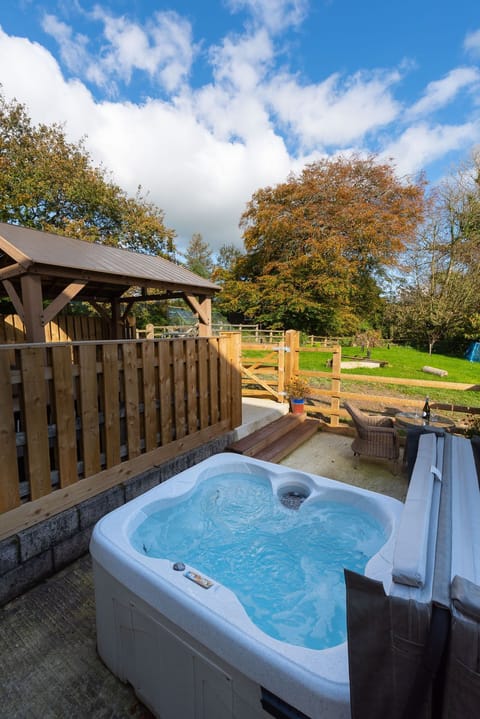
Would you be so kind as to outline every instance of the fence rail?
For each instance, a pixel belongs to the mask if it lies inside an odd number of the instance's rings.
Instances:
[[[10,514],[10,525],[15,522],[15,511],[24,518],[24,504],[44,500],[58,489],[65,490],[62,496],[70,495],[72,486],[97,477],[97,492],[106,488],[102,478],[109,482],[121,466],[129,465],[143,455],[153,457],[158,448],[172,447],[172,456],[193,441],[205,441],[241,424],[241,391],[239,373],[239,337],[233,334],[219,337],[148,341],[118,341],[0,346],[0,376],[2,399],[0,406],[0,459],[2,470],[0,485],[0,512]],[[4,514],[0,537],[6,527]]]
[[[285,334],[284,330],[261,329],[259,325],[234,324],[226,323],[213,323],[211,327],[212,334],[216,336],[226,332],[239,332],[243,342],[249,342],[261,344],[271,344],[282,342]],[[198,336],[198,322],[193,324],[173,325],[159,325],[147,324],[145,329],[136,329],[136,335],[138,339],[146,339],[194,336]]]

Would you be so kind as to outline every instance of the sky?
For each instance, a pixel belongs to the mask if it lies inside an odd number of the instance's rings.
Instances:
[[[77,143],[83,136],[93,162],[111,171],[111,179],[133,196],[140,185],[144,194],[165,212],[165,223],[176,231],[178,249],[183,252],[193,234],[198,232],[214,251],[228,243],[243,248],[238,221],[256,189],[277,184],[312,161],[331,156],[370,153],[394,164],[400,178],[413,178],[423,171],[434,184],[468,158],[480,141],[480,3],[473,0],[383,0],[113,0],[100,3],[82,0],[4,0],[0,5],[0,86],[5,97],[25,104],[33,123],[62,123],[68,139]]]

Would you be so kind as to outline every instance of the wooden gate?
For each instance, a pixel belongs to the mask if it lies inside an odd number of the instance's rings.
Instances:
[[[242,343],[241,367],[242,379],[242,396],[265,396],[280,402],[287,401],[285,386],[292,376],[298,372],[299,360],[300,334],[296,331],[290,329],[285,333],[283,341],[275,345],[260,343]]]

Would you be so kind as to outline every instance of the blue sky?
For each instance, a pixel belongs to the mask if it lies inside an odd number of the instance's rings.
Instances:
[[[437,182],[480,144],[480,4],[469,0],[406,0],[380,3],[376,0],[175,0],[166,1],[116,0],[98,3],[87,0],[4,0],[0,6],[0,80],[5,96],[25,103],[34,122],[63,122],[68,137],[75,142],[84,136],[92,159],[110,169],[113,179],[132,195],[139,185],[165,213],[167,225],[177,230],[179,248],[185,247],[193,233],[200,232],[213,249],[232,242],[241,247],[238,220],[248,201],[257,188],[277,183],[315,159],[340,154],[376,152],[381,159],[393,159],[400,177],[425,171],[430,182]]]

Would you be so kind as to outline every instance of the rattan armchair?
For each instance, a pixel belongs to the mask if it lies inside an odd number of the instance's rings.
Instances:
[[[393,420],[387,417],[374,416],[366,414],[359,409],[346,402],[344,406],[351,417],[357,434],[351,446],[355,456],[365,456],[389,460],[397,462],[400,454],[398,434],[394,426]]]

